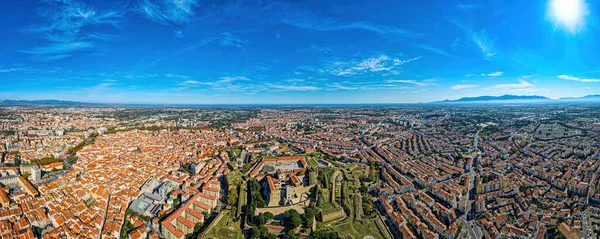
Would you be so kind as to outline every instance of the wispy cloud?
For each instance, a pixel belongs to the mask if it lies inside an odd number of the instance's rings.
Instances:
[[[91,32],[93,33],[88,33],[83,35],[81,38],[83,40],[91,40],[106,41],[115,39],[119,38],[119,36],[110,34],[106,34],[97,32]]]
[[[267,87],[277,91],[315,91],[320,90],[320,88],[315,86],[305,85],[285,85],[268,83],[267,82],[266,87]]]
[[[117,83],[117,81],[112,79],[106,79],[95,85],[88,87],[84,87],[82,90],[86,92],[88,93],[86,94],[93,94],[91,95],[101,94],[101,93],[106,91],[107,90],[112,86],[116,85]]]
[[[0,66],[0,73],[4,73],[23,72],[37,72],[38,70],[37,68],[22,66],[23,65],[14,64],[16,65],[4,66]]]
[[[186,79],[190,78],[190,77],[186,75],[176,74],[170,73],[168,73],[163,76],[171,78],[177,78]]]
[[[410,62],[418,60],[424,57],[421,56],[418,56],[416,57],[403,60],[398,58],[394,58],[393,61],[393,65],[396,66],[400,66]]]
[[[227,23],[236,23],[253,27],[260,25],[263,26],[276,26],[285,25],[300,29],[323,32],[362,31],[375,34],[387,39],[410,38],[420,37],[424,35],[410,30],[388,24],[379,24],[366,21],[345,21],[321,15],[314,11],[309,10],[300,6],[294,1],[219,1],[223,3],[213,4],[211,7],[215,9],[209,14],[203,15],[202,17],[212,18],[216,21]],[[280,34],[276,32],[274,37],[281,38]]]
[[[476,88],[477,86],[478,85],[470,84],[458,84],[460,85],[455,85],[451,87],[452,90],[456,90],[469,89]]]
[[[428,45],[424,45],[420,44],[421,45],[415,45],[415,47],[429,51],[440,55],[452,58],[456,58],[456,57],[452,55],[445,51],[445,50]]]
[[[596,78],[581,78],[573,76],[567,75],[559,75],[558,78],[565,80],[582,82],[587,83],[595,83],[600,82],[600,79]]]
[[[495,77],[499,77],[503,75],[504,73],[505,72],[497,71],[495,72],[486,73],[474,74],[470,73],[465,75],[465,77],[482,76]],[[525,79],[524,77],[520,77],[521,79]]]
[[[238,36],[228,32],[224,32],[226,33],[223,33],[220,39],[220,44],[221,46],[238,48],[238,49],[242,49],[248,44],[248,40],[243,39]]]
[[[480,75],[484,76],[497,77],[504,75],[503,74],[503,72],[498,71],[496,72],[492,72],[487,74],[483,73]]]
[[[139,64],[145,68],[149,68],[154,67],[160,64],[166,60],[186,53],[191,52],[203,47],[210,45],[217,44],[223,47],[231,47],[239,49],[243,49],[249,42],[240,38],[236,36],[231,33],[226,32],[219,35],[215,35],[206,37],[200,40],[194,44],[188,46],[178,51],[172,53],[165,56],[162,53],[160,57],[147,59],[145,56]]]
[[[93,33],[83,33],[83,28],[92,25],[110,25],[117,26],[122,18],[122,13],[113,10],[101,11],[85,3],[74,0],[46,0],[38,12],[39,16],[45,21],[41,24],[28,27],[24,31],[29,33],[40,34],[50,43],[40,46],[20,51],[36,56],[33,58],[44,61],[63,59],[71,56],[75,52],[92,48],[95,40],[109,40],[113,36],[95,32]]]
[[[379,24],[374,24],[366,21],[352,22],[343,22],[333,19],[316,15],[311,12],[304,11],[296,9],[290,9],[290,6],[279,4],[272,8],[277,11],[285,13],[281,17],[281,23],[298,28],[310,30],[327,32],[353,30],[362,30],[378,34],[383,37],[420,37],[424,34],[414,32],[410,30],[399,28],[394,26]]]
[[[486,90],[490,90],[498,92],[507,93],[528,93],[536,91],[537,89],[535,85],[523,79],[519,79],[517,83],[496,84],[490,87],[486,88]]]
[[[339,84],[341,83],[335,83],[328,85],[327,91],[328,90],[356,90],[359,88],[357,87],[350,86]]]
[[[312,19],[304,17],[302,18],[289,18],[283,19],[283,23],[299,28],[310,30],[321,31],[327,32],[330,31],[359,30],[363,30],[372,32],[387,36],[415,37],[419,37],[424,35],[407,30],[385,25],[372,24],[368,22],[342,23],[329,19],[320,19],[318,18]]]
[[[462,10],[469,10],[476,9],[480,7],[480,5],[472,4],[468,4],[460,3],[455,5],[455,8]]]
[[[454,49],[458,47],[460,42],[460,38],[458,37],[457,37],[450,46],[453,50]]]
[[[466,38],[470,40],[482,53],[485,59],[490,58],[494,56],[498,53],[498,50],[496,49],[494,40],[490,39],[487,34],[485,30],[475,31],[469,27],[461,23],[455,19],[450,19],[449,21],[464,31]]]
[[[145,17],[155,22],[165,25],[174,26],[189,23],[195,15],[194,8],[199,5],[199,0],[143,0],[137,5],[136,11],[140,13]]]
[[[241,91],[241,86],[234,83],[236,82],[243,81],[251,81],[250,79],[243,76],[224,76],[214,81],[201,81],[189,79],[176,83],[176,87],[171,89],[178,90],[185,90],[204,86],[213,89],[224,90],[237,91]]]
[[[497,54],[494,46],[494,42],[488,37],[484,29],[480,31],[471,34],[471,38],[476,44],[480,49],[482,53],[485,57],[491,57]]]
[[[356,22],[352,23],[338,26],[337,29],[341,30],[352,29],[357,29],[370,31],[375,32],[381,34],[386,34],[398,36],[409,37],[420,37],[424,35],[424,34],[412,32],[412,31],[391,26],[385,25],[374,24],[367,22]],[[337,28],[332,28],[335,29]]]
[[[325,55],[330,54],[334,52],[334,50],[330,49],[332,48],[311,44],[309,48],[306,51],[306,52],[317,55]]]
[[[221,77],[218,82],[221,83],[229,83],[237,81],[249,81],[251,80],[243,76],[223,76],[225,77]]]
[[[186,87],[189,86],[193,86],[202,84],[203,83],[195,80],[185,80],[187,81],[183,81],[177,84],[177,85]]]
[[[386,66],[384,62],[389,60],[389,56],[383,55],[376,58],[370,58],[366,59],[359,63],[351,69],[358,71],[369,71],[373,72],[386,71],[390,70],[394,67],[388,66]]]
[[[394,79],[390,80],[386,80],[387,83],[401,83],[414,85],[419,86],[427,86],[432,84],[429,82],[425,82],[413,80],[399,79],[397,80]]]
[[[408,59],[392,58],[387,55],[378,55],[359,60],[358,59],[342,60],[336,60],[328,63],[322,68],[318,71],[322,72],[337,76],[350,76],[369,73],[377,73],[390,72],[394,69],[402,65],[422,58],[421,56]]]
[[[39,47],[31,48],[27,50],[21,50],[20,52],[36,55],[38,60],[45,61],[63,59],[72,56],[72,53],[82,50],[88,49],[93,47],[93,44],[89,42],[79,41],[77,42],[63,42],[55,43]]]

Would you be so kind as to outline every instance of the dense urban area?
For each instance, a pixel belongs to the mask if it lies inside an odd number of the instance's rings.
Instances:
[[[451,105],[420,104],[414,105],[362,106],[301,106],[156,107],[0,106],[0,140],[2,144],[0,175],[0,238],[227,238],[344,238],[365,239],[412,238],[435,239],[482,238],[598,238],[600,234],[600,149],[600,107],[593,105],[560,104],[552,105]]]

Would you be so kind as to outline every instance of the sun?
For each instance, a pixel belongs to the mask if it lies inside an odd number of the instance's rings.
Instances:
[[[580,30],[585,26],[585,19],[589,13],[588,11],[588,7],[584,0],[549,0],[548,2],[547,15],[554,24],[556,30],[559,27],[564,29],[571,33],[576,33]]]

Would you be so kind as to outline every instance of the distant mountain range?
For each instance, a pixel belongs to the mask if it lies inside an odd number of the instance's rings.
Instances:
[[[595,102],[600,103],[600,94],[596,94],[594,95],[589,95],[581,97],[570,97],[555,99],[551,99],[543,96],[533,95],[528,96],[526,95],[518,96],[520,95],[485,96],[471,97],[464,97],[459,99],[430,102],[427,104],[459,104],[461,103],[466,104],[489,103],[578,103]],[[71,101],[55,100],[0,100],[0,105],[9,106],[118,106],[165,106],[167,105],[155,104],[119,104],[97,103],[91,103]],[[173,106],[207,106],[209,105],[195,104],[174,104]]]
[[[589,95],[582,97],[569,97],[561,98],[561,100],[578,100],[595,99],[600,99],[600,94],[597,94],[593,95]]]
[[[470,97],[466,97],[455,100],[447,100],[435,102],[430,102],[440,104],[457,103],[557,103],[580,102],[600,102],[600,95],[589,95],[581,97],[571,97],[567,98],[551,99],[547,97],[534,95],[529,96],[525,95],[521,96],[517,95],[504,95],[500,96],[488,96]]]
[[[500,96],[486,96],[470,97],[466,97],[455,100],[447,100],[436,102],[433,103],[450,103],[473,102],[479,102],[500,101],[523,101],[538,100],[536,101],[543,100],[550,100],[552,99],[542,96],[536,96],[538,95],[528,96],[507,95],[504,95]]]

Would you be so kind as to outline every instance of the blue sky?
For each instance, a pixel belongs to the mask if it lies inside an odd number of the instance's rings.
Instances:
[[[394,1],[322,1],[256,1],[150,0],[106,1],[53,0],[31,1],[5,1],[0,9],[2,38],[0,48],[0,99],[54,99],[109,103],[188,103],[192,104],[261,103],[376,103],[425,102],[469,96],[510,94],[525,95],[541,95],[553,98],[581,96],[600,93],[600,57],[598,12],[600,0],[562,0]],[[580,7],[565,13],[553,7],[556,1],[576,1]]]

